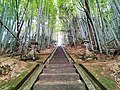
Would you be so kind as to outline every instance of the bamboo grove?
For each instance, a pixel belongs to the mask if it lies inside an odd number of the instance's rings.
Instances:
[[[26,55],[28,52],[29,45],[31,39],[35,39],[35,40],[38,44],[38,50],[40,50],[47,47],[55,41],[54,37],[57,37],[57,32],[61,31],[64,37],[64,43],[68,44],[72,44],[75,46],[79,43],[80,43],[84,40],[88,40],[90,43],[89,47],[93,50],[97,50],[101,53],[105,52],[107,54],[109,53],[109,49],[114,48],[119,49],[120,47],[120,1],[118,0],[0,0],[0,50],[1,54],[6,52],[11,54],[15,52],[17,52],[20,54],[24,52]]]

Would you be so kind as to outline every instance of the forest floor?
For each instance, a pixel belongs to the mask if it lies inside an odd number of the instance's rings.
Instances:
[[[80,46],[76,47],[76,49],[68,46],[64,48],[66,49],[66,50],[75,61],[77,63],[83,64],[102,84],[109,90],[120,90],[120,56],[115,57],[111,56],[107,57],[103,54],[101,54],[86,52],[92,57],[86,58],[85,59],[82,57],[85,57],[85,48]],[[39,59],[35,61],[29,60],[25,61],[21,61],[19,56],[9,57],[4,56],[0,56],[0,90],[13,90],[12,88],[17,84],[16,82],[21,80],[27,73],[31,71],[34,66],[38,63],[44,63],[47,58],[53,50],[55,48],[51,47],[53,48],[42,50],[39,55],[39,52],[37,55]],[[97,58],[97,59],[95,58],[96,56]]]
[[[83,57],[85,57],[85,48],[80,46],[76,47],[77,48],[72,48],[69,46],[68,46],[64,48],[66,49],[66,50],[74,60],[76,63],[84,65],[101,83],[109,90],[120,90],[120,56],[112,57],[114,56],[110,55],[107,58],[104,54],[100,54],[92,53],[88,52],[88,53],[91,57],[94,56],[94,57],[96,56],[95,60],[94,58],[90,58],[90,57],[83,60]]]
[[[20,58],[20,56],[6,57],[8,56],[4,55],[0,56],[0,90],[13,90],[13,89],[19,82],[17,81],[19,81],[27,75],[27,73],[28,73],[35,67],[37,63],[43,63],[54,49],[53,46],[52,48],[46,49],[41,51],[39,55],[39,53],[37,54],[38,60],[34,61],[32,60],[22,61]]]

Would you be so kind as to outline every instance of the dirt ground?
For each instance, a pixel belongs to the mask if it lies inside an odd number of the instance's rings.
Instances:
[[[64,48],[66,49],[66,50],[74,60],[75,62],[79,64],[83,64],[98,80],[105,86],[109,89],[107,90],[120,90],[120,56],[113,57],[112,55],[107,56],[103,54],[97,54],[89,53],[90,56],[94,55],[96,57],[95,59],[90,57],[85,60],[84,61],[82,57],[85,55],[86,50],[85,52],[85,47],[78,46],[75,50],[75,48],[72,48],[68,46]]]
[[[35,61],[31,60],[24,61],[20,59],[20,56],[8,57],[4,55],[2,56],[0,56],[0,83],[4,82],[8,82],[10,80],[15,79],[13,78],[17,77],[23,72],[27,70],[29,70],[31,65],[34,64],[34,65],[40,61],[41,63],[41,61],[45,61],[46,59],[53,50],[55,48],[51,48],[43,50],[38,54],[36,55],[39,57],[38,60]]]
[[[14,58],[2,56],[0,56],[0,84],[2,82],[6,82],[14,77],[20,76],[19,75],[20,73],[28,69],[27,67],[28,65],[29,64],[23,61],[20,61]]]
[[[54,48],[51,48],[43,50],[38,54],[37,55],[39,59],[35,61],[38,63],[44,63],[45,61],[52,52],[53,52]]]

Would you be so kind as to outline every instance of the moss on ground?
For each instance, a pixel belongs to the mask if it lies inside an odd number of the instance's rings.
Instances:
[[[102,68],[99,66],[93,66],[89,67],[91,66],[87,67],[86,65],[86,67],[92,74],[92,75],[96,77],[99,82],[100,80],[100,83],[104,85],[108,90],[116,90],[117,83],[108,75],[109,76],[103,75],[101,74]]]
[[[105,76],[101,77],[100,76],[99,81],[109,90],[115,90],[117,85],[116,86],[117,83],[113,80],[107,77],[103,77]]]
[[[19,76],[14,78],[15,79],[10,80],[7,82],[0,83],[0,90],[14,90],[14,88],[26,75],[32,70],[35,65],[31,63],[28,64],[28,69],[20,74]]]

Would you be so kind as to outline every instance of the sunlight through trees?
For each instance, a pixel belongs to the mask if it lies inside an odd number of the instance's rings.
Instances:
[[[11,54],[14,52],[16,52],[20,54],[24,52],[26,55],[29,51],[28,50],[31,40],[36,40],[34,41],[38,43],[38,45],[37,49],[40,50],[44,48],[48,47],[48,45],[55,43],[57,39],[56,32],[62,32],[62,33],[64,37],[64,44],[68,44],[76,46],[78,44],[79,44],[85,40],[89,40],[89,46],[91,50],[97,50],[101,53],[105,52],[107,54],[109,53],[109,49],[119,49],[120,47],[120,1],[118,0],[0,0],[0,48],[1,54],[5,53],[6,51]]]

